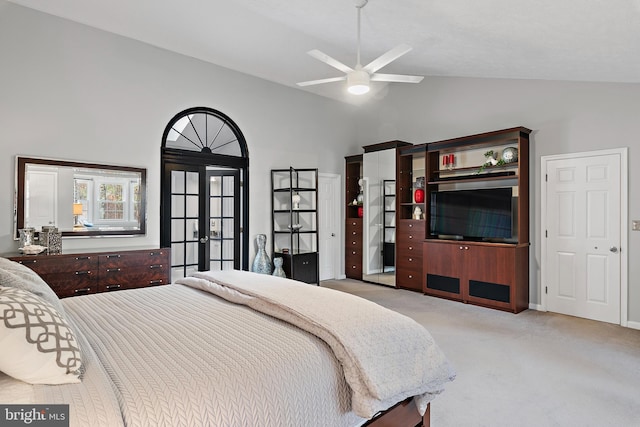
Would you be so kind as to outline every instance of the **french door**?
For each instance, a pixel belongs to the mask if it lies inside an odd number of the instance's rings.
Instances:
[[[172,254],[172,279],[188,276],[195,271],[234,269],[241,269],[242,230],[240,218],[241,202],[235,198],[240,194],[240,170],[211,166],[201,166],[166,163],[165,168],[165,188],[170,189],[170,203],[163,217],[171,219],[163,224],[163,246],[170,246]]]

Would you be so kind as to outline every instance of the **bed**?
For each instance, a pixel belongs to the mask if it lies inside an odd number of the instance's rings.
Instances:
[[[455,376],[453,370],[426,330],[412,320],[360,298],[329,289],[307,285],[295,281],[241,271],[201,272],[170,285],[58,299],[40,278],[25,267],[0,258],[0,326],[0,389],[0,404],[68,404],[70,426],[352,426],[417,425],[428,420],[429,403]],[[34,344],[24,344],[26,317],[35,318],[38,310],[48,315],[58,334],[56,363],[51,363],[51,352],[33,351]],[[33,373],[35,364],[43,364],[43,372],[58,370],[43,382]],[[50,360],[29,361],[32,355]],[[65,357],[61,372],[61,347]],[[38,327],[32,319],[30,329]]]

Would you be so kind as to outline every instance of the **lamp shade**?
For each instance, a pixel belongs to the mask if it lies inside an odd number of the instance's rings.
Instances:
[[[83,211],[83,205],[80,203],[74,203],[73,206],[73,215],[82,215]]]

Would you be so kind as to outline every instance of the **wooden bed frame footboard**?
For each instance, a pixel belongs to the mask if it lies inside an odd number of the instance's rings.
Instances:
[[[428,405],[425,414],[421,417],[412,397],[408,398],[373,418],[363,425],[363,427],[430,427],[430,402]]]

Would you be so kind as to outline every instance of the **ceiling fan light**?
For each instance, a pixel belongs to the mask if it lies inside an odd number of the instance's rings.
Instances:
[[[347,88],[348,92],[355,95],[360,95],[365,94],[370,91],[369,81],[370,83],[370,78],[368,73],[361,70],[357,70],[353,72],[348,74],[347,79]]]

